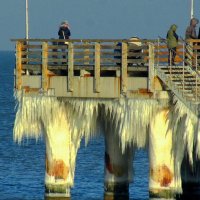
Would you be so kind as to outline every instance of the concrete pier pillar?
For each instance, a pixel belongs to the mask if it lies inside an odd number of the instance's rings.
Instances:
[[[169,109],[163,109],[157,113],[155,117],[152,121],[150,126],[149,141],[149,159],[150,163],[149,184],[149,193],[150,197],[161,198],[172,198],[176,196],[177,192],[181,186],[181,183],[178,183],[174,176],[174,160],[172,154],[172,130],[169,129],[168,124],[168,115]]]
[[[133,173],[132,166],[133,157],[132,148],[127,148],[123,154],[122,155],[122,151],[120,147],[120,143],[118,135],[115,134],[110,131],[107,131],[105,135],[105,175],[104,186],[105,190],[104,195],[104,200],[115,200],[122,199],[124,200],[129,199],[129,184],[132,180]]]
[[[73,170],[71,165],[71,161],[73,153],[73,150],[71,140],[71,134],[70,134],[66,118],[64,113],[60,112],[58,119],[53,119],[46,127],[46,133],[45,137],[46,141],[46,162],[45,185],[45,199],[59,199],[57,198],[66,199],[70,199],[70,188],[73,184],[73,176],[72,174]]]
[[[180,199],[200,199],[200,161],[194,161],[193,165],[192,167],[186,155],[182,163],[181,169],[182,187],[183,192],[181,196],[180,195]]]

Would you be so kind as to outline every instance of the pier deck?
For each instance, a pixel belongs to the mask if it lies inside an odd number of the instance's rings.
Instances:
[[[168,50],[165,40],[160,39],[156,40],[94,40],[82,40],[78,39],[74,40],[70,40],[24,39],[16,39],[16,58],[15,81],[15,88],[18,90],[23,90],[27,95],[47,92],[56,97],[98,98],[119,98],[124,96],[130,98],[140,97],[149,98],[155,97],[156,92],[171,90],[180,97],[184,96],[188,102],[190,100],[198,102],[200,97],[199,88],[200,81],[199,76],[199,51],[200,49],[199,40],[193,40],[188,43],[180,41],[177,49],[176,66],[168,66]],[[67,46],[63,43],[67,41]]]

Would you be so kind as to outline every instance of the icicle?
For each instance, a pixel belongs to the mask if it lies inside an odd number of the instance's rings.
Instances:
[[[35,97],[23,97],[18,96],[19,104],[15,122],[14,131],[15,140],[19,142],[21,141],[23,137],[35,137],[36,139],[41,136],[44,124],[47,124],[51,122],[51,118],[57,117],[59,107],[64,107],[67,116],[70,123],[70,129],[73,133],[74,137],[85,137],[86,143],[90,140],[91,137],[98,135],[100,131],[100,127],[99,123],[104,123],[108,120],[113,123],[113,130],[119,135],[121,139],[122,151],[124,151],[126,145],[134,145],[140,148],[145,147],[147,138],[147,132],[150,121],[157,109],[162,106],[159,102],[155,100],[133,99],[108,100],[76,99],[58,99],[54,97],[43,96]],[[105,117],[102,121],[99,117],[100,113]]]
[[[181,182],[181,165],[185,154],[187,153],[189,158],[190,164],[193,165],[193,159],[194,144],[196,144],[198,135],[197,128],[198,123],[198,119],[196,115],[190,110],[179,100],[174,96],[173,101],[173,105],[171,108],[169,116],[169,128],[172,128],[174,133],[173,137],[173,141],[172,152],[174,156],[175,160],[175,174],[177,181]]]
[[[113,128],[115,132],[117,132],[121,138],[122,151],[124,152],[126,145],[138,146],[136,147],[141,148],[145,147],[147,139],[147,133],[149,124],[151,120],[151,119],[156,111],[160,106],[156,100],[151,100],[135,99],[131,100],[125,99],[119,99],[121,100],[109,101],[104,104],[105,106],[105,119],[113,122]]]
[[[148,139],[147,135],[149,124],[157,110],[161,107],[166,106],[166,103],[158,102],[157,100],[131,99],[122,98],[118,100],[84,99],[68,98],[58,98],[46,95],[32,96],[23,96],[23,93],[17,93],[16,97],[18,101],[18,108],[15,121],[14,130],[14,139],[19,143],[25,138],[30,138],[30,137],[38,139],[43,133],[47,134],[45,138],[51,138],[56,137],[56,130],[59,134],[63,133],[62,138],[66,134],[66,141],[73,147],[73,153],[69,154],[71,161],[64,162],[70,165],[70,171],[71,175],[70,184],[73,185],[73,180],[75,165],[76,155],[79,148],[81,139],[85,137],[86,144],[92,137],[97,136],[102,132],[101,129],[108,124],[106,123],[112,124],[112,132],[119,135],[122,152],[123,154],[127,146],[134,146],[137,148],[144,148]],[[53,148],[53,145],[48,148]],[[70,140],[67,135],[71,137]]]

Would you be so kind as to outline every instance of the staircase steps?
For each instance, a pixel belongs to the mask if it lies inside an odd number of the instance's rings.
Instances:
[[[188,66],[174,66],[170,67],[166,66],[158,66],[154,69],[156,69],[157,74],[161,79],[177,97],[196,115],[197,115],[198,111],[198,103],[200,100],[200,74],[197,72],[192,68]]]

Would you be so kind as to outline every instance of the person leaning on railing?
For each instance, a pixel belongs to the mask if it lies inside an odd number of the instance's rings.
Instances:
[[[140,59],[142,62],[142,54],[143,52],[142,47],[142,43],[140,39],[141,38],[136,37],[132,37],[128,40],[131,41],[127,43],[129,44],[131,48],[128,52],[128,61],[129,59],[132,60],[139,60],[137,61],[136,62],[137,64],[135,65],[138,65],[143,66],[144,64],[143,62],[139,63],[138,63],[139,61]],[[132,66],[133,64],[134,63],[129,63],[129,66]],[[131,53],[135,54],[134,56],[130,54],[133,54]]]
[[[176,50],[178,45],[178,35],[176,33],[177,27],[178,26],[174,24],[172,25],[171,26],[169,30],[168,30],[166,38],[167,40],[167,45],[169,54],[168,55],[168,65],[175,65]]]

